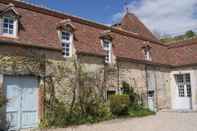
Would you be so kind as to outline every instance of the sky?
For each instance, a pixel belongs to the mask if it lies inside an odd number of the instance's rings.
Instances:
[[[62,11],[66,13],[85,18],[90,20],[109,25],[119,22],[124,15],[127,7],[129,11],[137,15],[142,22],[153,32],[162,35],[179,35],[189,30],[197,31],[197,0],[27,0],[27,1],[46,6],[50,8]],[[127,6],[125,7],[125,1],[127,1]]]

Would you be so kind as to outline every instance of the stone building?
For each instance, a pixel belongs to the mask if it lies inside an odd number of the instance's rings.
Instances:
[[[193,39],[176,43],[172,45],[165,45],[160,42],[144,25],[134,14],[128,13],[124,16],[121,22],[110,27],[74,16],[22,2],[10,0],[0,0],[0,85],[2,94],[6,96],[9,101],[6,107],[6,117],[11,120],[13,127],[18,128],[23,128],[36,127],[38,122],[42,115],[43,109],[43,91],[42,86],[46,83],[40,78],[52,74],[58,75],[60,72],[53,71],[60,65],[70,66],[71,61],[75,59],[88,70],[93,72],[106,67],[111,68],[115,70],[108,81],[108,87],[105,92],[106,96],[115,93],[121,93],[121,83],[125,81],[134,87],[136,92],[140,94],[143,98],[144,103],[152,110],[156,111],[164,109],[179,110],[197,110],[197,43],[197,39]],[[43,57],[52,63],[52,64],[43,67],[43,64],[39,64],[35,61],[44,61],[39,57]],[[69,100],[70,89],[68,88],[68,93],[64,95],[63,99]],[[61,86],[56,89],[61,91]],[[41,67],[45,72],[40,71]],[[64,79],[69,76],[69,72]]]

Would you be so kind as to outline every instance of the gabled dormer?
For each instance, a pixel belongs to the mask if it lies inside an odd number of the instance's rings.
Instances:
[[[74,53],[74,34],[75,28],[70,19],[65,19],[67,20],[63,20],[58,23],[57,26],[58,33],[60,40],[63,50],[63,55],[65,58],[72,57]]]
[[[0,10],[0,35],[2,36],[16,38],[18,34],[18,25],[20,16],[16,9],[15,10],[15,6],[13,4],[9,4],[9,5],[4,8],[5,9]]]
[[[114,62],[113,47],[112,49],[113,45],[113,43],[112,39],[113,41],[112,35],[110,30],[105,30],[107,31],[102,32],[100,36],[101,41],[101,45],[103,49],[106,53],[105,58],[105,63],[109,64],[113,64]]]
[[[151,50],[151,46],[147,45],[146,45],[142,47],[144,55],[144,59],[147,61],[152,61]],[[146,43],[146,42],[145,41],[145,43]]]

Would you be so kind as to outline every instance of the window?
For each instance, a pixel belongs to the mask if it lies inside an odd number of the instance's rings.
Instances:
[[[72,50],[73,38],[73,34],[71,32],[63,31],[61,33],[61,40],[63,49],[63,53],[64,57],[71,57],[72,55]]]
[[[5,16],[7,17],[3,17],[3,26],[2,24],[3,28],[2,33],[4,35],[12,36],[16,36],[16,28],[17,30],[16,25],[17,27],[16,23],[16,19],[15,18],[10,16],[11,17]]]
[[[149,98],[153,98],[154,96],[154,91],[148,91],[148,96]]]
[[[176,81],[177,84],[179,97],[191,97],[191,85],[190,74],[178,74],[180,75],[175,75]]]
[[[150,52],[150,50],[146,49],[144,50],[145,56],[145,60],[151,61],[152,60]]]
[[[190,74],[185,74],[185,81],[187,92],[187,97],[191,97],[191,81]]]
[[[107,63],[111,63],[112,61],[112,42],[111,41],[107,39],[103,39],[102,42],[102,46],[105,51],[106,51],[105,62]]]

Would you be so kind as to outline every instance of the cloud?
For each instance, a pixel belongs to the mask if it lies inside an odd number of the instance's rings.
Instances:
[[[146,26],[154,32],[158,32],[162,34],[169,34],[174,35],[181,34],[188,30],[197,30],[197,0],[135,0],[131,2],[128,6],[129,11],[133,12],[134,13],[144,22]],[[113,17],[113,21],[117,21],[121,19],[121,18],[124,14],[124,12],[117,12]]]

